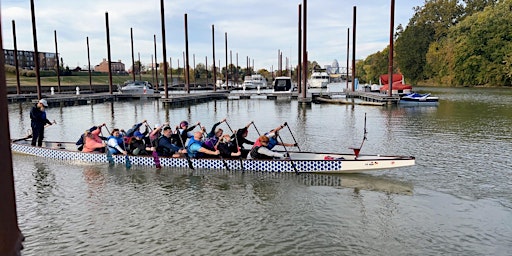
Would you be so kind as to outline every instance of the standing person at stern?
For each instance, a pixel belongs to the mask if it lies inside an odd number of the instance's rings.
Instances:
[[[50,125],[54,124],[48,120],[46,116],[45,108],[49,106],[45,99],[40,99],[36,105],[31,109],[30,113],[32,133],[32,140],[31,145],[36,147],[36,140],[37,142],[37,146],[41,147],[44,136],[44,129],[46,124]]]

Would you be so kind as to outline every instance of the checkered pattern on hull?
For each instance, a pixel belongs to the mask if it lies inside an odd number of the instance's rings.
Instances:
[[[205,169],[227,169],[226,166],[231,170],[242,170],[251,171],[274,172],[330,172],[337,171],[342,169],[342,161],[309,160],[305,161],[279,160],[260,160],[220,159],[190,159],[194,168]],[[37,156],[62,160],[74,160],[86,162],[108,162],[106,154],[102,153],[87,153],[57,149],[54,149],[11,143],[11,149],[16,152]],[[160,157],[160,165],[168,167],[172,167],[189,168],[187,159],[183,158],[168,158]],[[155,164],[152,156],[129,156],[132,165],[151,166]],[[120,164],[125,164],[125,156],[121,155],[113,155],[115,163]]]

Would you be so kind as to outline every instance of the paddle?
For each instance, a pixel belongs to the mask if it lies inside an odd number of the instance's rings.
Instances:
[[[226,162],[220,153],[219,155],[218,155],[222,162],[225,168],[229,171],[230,171],[230,169]],[[201,127],[202,134],[202,138],[204,142],[204,138],[206,131],[204,127]],[[213,150],[218,150],[217,147],[217,146],[220,141],[220,137],[219,139],[216,144],[215,144],[213,148],[215,149]]]
[[[227,119],[225,122],[232,134],[235,134],[235,141],[238,151],[239,153],[240,151],[240,149],[238,141],[238,136],[236,135],[227,121]],[[245,170],[244,168],[242,156],[241,155],[239,156],[240,164],[242,171],[243,173]]]
[[[124,140],[124,139],[123,137],[123,142],[124,148],[127,153],[125,156],[125,165],[127,169],[130,169],[132,165],[128,155],[126,144]]]
[[[359,148],[356,148],[352,147],[349,149],[353,149],[356,160],[359,155],[359,153],[363,145],[365,140],[367,140],[367,136],[366,121],[366,114],[365,112],[364,125],[364,134],[362,142]]]
[[[152,151],[152,155],[154,160],[155,167],[158,169],[162,168],[161,167],[160,160],[157,152],[156,151],[156,147],[155,150]],[[149,126],[146,121],[146,126],[149,130],[153,131],[150,126]]]
[[[188,154],[188,149],[186,153],[185,151],[185,157],[188,163],[188,165],[190,169],[194,170],[194,167],[192,162]],[[187,148],[184,143],[181,134],[182,136],[182,132],[181,131],[178,135],[179,138],[183,147],[185,148],[183,149],[187,149]],[[178,131],[180,130],[177,127]],[[186,130],[182,131],[185,132],[185,131]]]
[[[286,147],[285,145],[284,147],[284,143],[280,135],[278,133],[277,136],[281,142],[281,143],[284,148],[286,153],[290,159],[290,162],[292,166],[295,171],[296,174],[300,174],[299,173],[294,163],[291,159],[290,155]]]
[[[300,152],[301,150],[291,130],[286,121],[284,124],[287,128],[288,126],[288,129],[293,139],[295,144],[299,150]]]
[[[110,152],[108,144],[108,140],[107,139],[106,151],[107,159],[109,163],[110,166],[113,166],[115,163],[114,159],[111,152]],[[110,135],[111,135],[111,133],[109,129],[105,125],[105,128]]]
[[[25,137],[17,139],[12,140],[13,143],[16,142],[30,139],[31,137],[32,139],[32,133],[29,134]]]
[[[261,136],[260,132],[259,131],[253,121],[252,124],[257,132],[259,137],[260,136]]]

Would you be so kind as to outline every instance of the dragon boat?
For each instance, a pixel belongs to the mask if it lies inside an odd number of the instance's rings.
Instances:
[[[44,141],[42,147],[31,146],[27,139],[18,139],[11,142],[11,152],[65,161],[120,164],[143,166],[172,167],[179,168],[218,169],[265,172],[323,173],[356,173],[411,166],[415,165],[415,158],[411,156],[361,155],[357,149],[353,153],[326,153],[295,151],[288,151],[289,157],[285,159],[263,160],[246,159],[238,158],[233,159],[219,158],[189,158],[185,157],[171,158],[173,157],[111,155],[97,152],[87,153],[77,150],[74,142],[60,142]]]

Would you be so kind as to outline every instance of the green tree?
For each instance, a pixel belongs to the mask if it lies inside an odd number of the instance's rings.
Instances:
[[[406,77],[413,83],[414,83],[425,78],[424,69],[426,62],[426,55],[429,49],[429,45],[433,40],[435,32],[433,27],[429,24],[418,26],[420,25],[412,24],[399,34],[395,44],[395,53],[394,58],[402,74]]]
[[[470,16],[485,9],[485,7],[489,6],[493,7],[497,4],[498,0],[462,0],[465,4],[464,10],[465,14],[465,16]]]
[[[375,81],[377,84],[380,78],[380,75],[388,73],[389,59],[389,46],[383,50],[373,54],[369,55],[364,61],[360,61],[356,63],[356,77],[358,77],[360,82],[366,82]],[[395,70],[397,69],[396,65],[393,65]]]
[[[507,75],[507,58],[512,51],[512,28],[509,23],[512,19],[512,0],[504,0],[499,3],[473,15],[469,16],[450,31],[450,36],[449,40],[453,43],[454,59],[454,76],[456,85],[510,85],[511,81]]]
[[[448,34],[448,30],[459,22],[464,13],[464,7],[455,0],[426,0],[423,6],[414,8],[415,13],[409,22],[408,26],[412,25],[421,26],[431,26],[434,30],[434,40],[438,40],[447,36]]]

